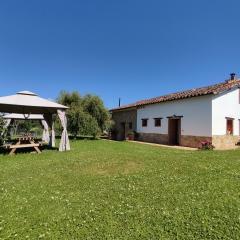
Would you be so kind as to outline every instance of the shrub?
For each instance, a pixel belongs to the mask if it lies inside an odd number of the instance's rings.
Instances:
[[[199,144],[201,144],[199,148],[201,150],[213,150],[214,149],[214,145],[213,147],[212,142],[208,141],[204,141]]]

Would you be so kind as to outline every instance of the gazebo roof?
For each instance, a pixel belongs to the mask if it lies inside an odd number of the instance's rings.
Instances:
[[[24,120],[44,120],[44,116],[40,114],[31,114],[29,115],[11,113],[11,114],[4,115],[3,118],[5,119],[9,119]]]
[[[0,112],[10,113],[31,114],[51,114],[56,113],[58,109],[62,110],[66,110],[68,107],[40,97],[36,94],[29,91],[21,91],[14,95],[0,97]]]

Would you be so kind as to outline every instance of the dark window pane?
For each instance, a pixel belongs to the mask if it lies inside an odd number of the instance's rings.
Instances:
[[[161,127],[161,118],[155,118],[155,127]]]
[[[148,119],[142,119],[142,127],[147,127],[148,121]]]

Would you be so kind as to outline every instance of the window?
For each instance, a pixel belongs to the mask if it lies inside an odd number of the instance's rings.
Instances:
[[[148,121],[148,119],[142,119],[142,127],[147,127]]]
[[[234,119],[232,118],[226,118],[226,134],[229,135],[233,135],[233,123]]]
[[[129,129],[132,129],[133,127],[132,122],[129,122]]]
[[[155,126],[156,127],[161,127],[161,119],[163,118],[154,118]]]

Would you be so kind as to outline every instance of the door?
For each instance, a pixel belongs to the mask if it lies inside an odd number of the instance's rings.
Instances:
[[[179,118],[169,118],[168,130],[169,144],[172,145],[180,145],[180,141],[181,127],[181,119]]]
[[[120,134],[120,138],[121,142],[123,140],[125,140],[126,136],[125,137],[126,133],[126,126],[125,122],[122,122],[121,125]]]

